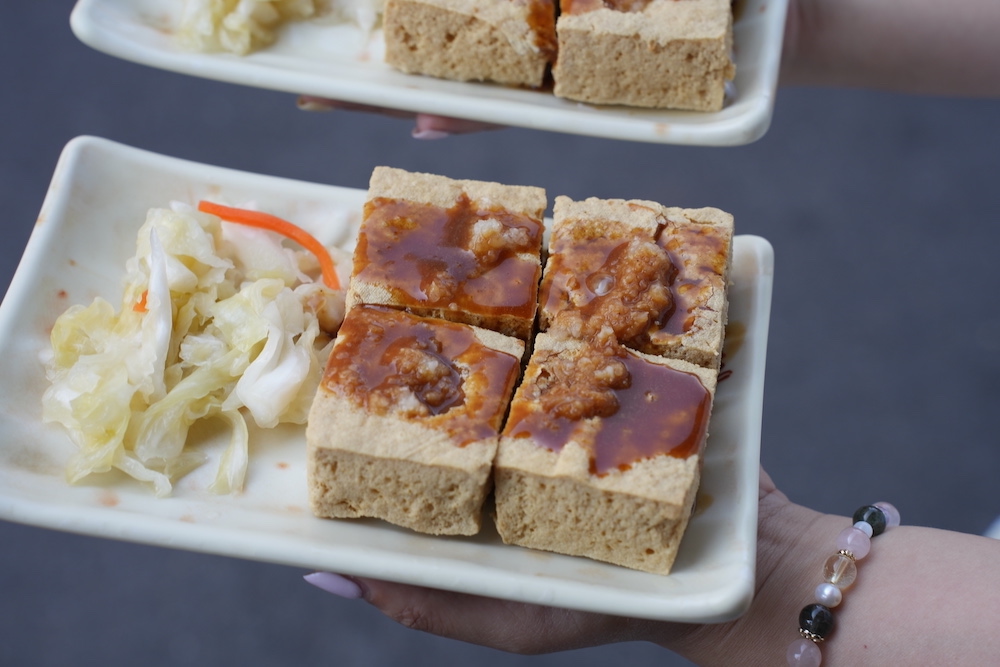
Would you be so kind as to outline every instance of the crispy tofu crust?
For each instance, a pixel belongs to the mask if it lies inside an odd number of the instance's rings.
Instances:
[[[621,11],[605,8],[578,14],[561,14],[557,22],[558,58],[553,70],[555,95],[588,103],[709,111],[721,110],[725,97],[725,83],[735,77],[735,66],[732,60],[732,13],[730,0],[652,0],[640,11]]]
[[[498,442],[498,432],[517,378],[524,349],[523,341],[470,326],[423,318],[384,308],[360,307],[349,312],[337,340],[310,411],[307,427],[307,479],[312,510],[317,516],[333,518],[375,517],[425,534],[474,535],[481,527],[481,506],[492,484],[490,473]],[[410,340],[409,331],[420,329],[421,340]]]
[[[553,4],[551,0],[533,0],[514,2],[510,0],[387,0],[383,15],[387,63],[404,72],[462,81],[489,81],[510,85],[541,87],[550,62],[554,59],[555,37]]]
[[[708,431],[701,432],[693,452],[686,456],[674,456],[667,453],[654,454],[604,471],[595,470],[595,443],[601,430],[626,428],[614,416],[582,418],[561,447],[553,449],[544,430],[524,431],[509,422],[502,435],[494,468],[497,528],[505,543],[590,558],[648,572],[668,574],[672,566],[691,513],[700,478],[703,445]],[[585,344],[540,333],[533,356],[511,407],[511,414],[544,409],[532,385],[550,371],[544,359],[550,354],[569,355],[571,362]],[[714,397],[715,374],[707,369],[674,360],[633,353],[637,357],[663,368],[665,373],[676,371],[696,377],[710,397]],[[640,384],[637,377],[626,391],[637,395],[660,392],[662,388]]]

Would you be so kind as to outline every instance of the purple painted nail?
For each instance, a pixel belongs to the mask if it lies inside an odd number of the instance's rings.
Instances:
[[[326,572],[315,572],[304,576],[306,581],[320,589],[337,596],[348,599],[358,599],[362,597],[363,592],[360,586],[355,582],[347,578],[337,574]]]

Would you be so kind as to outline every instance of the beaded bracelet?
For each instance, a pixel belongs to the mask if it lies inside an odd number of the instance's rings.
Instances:
[[[853,515],[854,525],[842,531],[837,539],[836,545],[839,551],[826,560],[823,569],[824,581],[815,588],[816,603],[810,604],[803,608],[799,616],[800,638],[791,643],[787,650],[787,661],[790,666],[818,667],[823,659],[817,643],[823,642],[833,629],[834,619],[831,609],[841,603],[844,591],[855,582],[857,574],[856,561],[864,558],[870,552],[870,538],[879,535],[886,529],[901,524],[898,510],[890,503],[880,502],[859,508]]]

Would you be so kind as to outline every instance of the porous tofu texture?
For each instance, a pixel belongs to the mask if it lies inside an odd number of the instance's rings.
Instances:
[[[558,56],[553,72],[555,95],[587,103],[708,111],[721,110],[725,97],[725,83],[735,77],[735,66],[732,60],[732,13],[730,0],[652,0],[639,11],[619,11],[604,7],[578,14],[561,14],[557,22]]]
[[[604,381],[593,380],[595,368],[617,364],[621,358],[613,353],[602,365],[599,351],[593,352],[590,343],[540,333],[523,380],[512,403],[509,421],[503,432],[495,464],[496,527],[505,543],[590,558],[644,571],[665,574],[670,572],[688,521],[700,479],[702,454],[715,386],[715,372],[685,362],[627,352],[633,363],[647,367],[622,384],[608,372]],[[586,398],[585,405],[564,408],[563,387],[574,380]],[[665,418],[650,425],[648,433],[635,420],[658,412]],[[626,449],[624,458],[621,452],[601,450],[609,441]],[[675,407],[684,419],[675,421],[663,412]],[[681,452],[655,451],[660,447],[679,447]],[[609,398],[618,406],[606,411]]]
[[[428,75],[462,81],[491,81],[508,85],[541,86],[549,63],[555,58],[554,6],[551,0],[531,0],[519,2],[508,0],[387,0],[383,14],[387,63],[403,72]]]
[[[492,485],[490,474],[502,421],[519,373],[525,344],[518,339],[460,324],[423,318],[387,308],[358,306],[347,313],[311,409],[307,426],[307,472],[311,506],[317,516],[333,518],[374,517],[424,533],[472,535],[480,530],[482,503]]]

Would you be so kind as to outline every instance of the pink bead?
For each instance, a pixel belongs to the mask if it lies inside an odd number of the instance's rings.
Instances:
[[[886,516],[886,526],[889,527],[900,526],[900,512],[892,504],[885,502],[878,502],[873,505],[882,510]]]
[[[801,638],[791,643],[786,652],[786,656],[788,665],[798,667],[817,667],[821,664],[822,658],[821,652],[818,646],[813,642],[804,638]]]
[[[838,535],[836,543],[838,549],[850,551],[854,555],[855,559],[860,560],[867,556],[870,550],[871,542],[869,536],[863,531],[852,526],[845,529]]]

